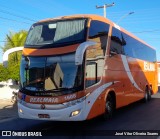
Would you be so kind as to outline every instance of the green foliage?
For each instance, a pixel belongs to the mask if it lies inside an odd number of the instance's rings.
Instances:
[[[5,81],[9,79],[9,73],[8,68],[3,67],[2,63],[0,66],[0,81]]]
[[[9,64],[8,70],[9,76],[9,78],[14,80],[19,81],[19,74],[20,70],[19,70],[20,68],[20,64],[19,63],[15,64],[11,64],[13,63]]]
[[[21,51],[14,53],[10,54],[9,58],[8,67],[9,78],[17,81],[19,80],[20,65],[21,56],[22,52]],[[16,54],[16,60],[14,59],[15,57]]]
[[[26,40],[27,32],[28,31],[22,30],[16,33],[12,32],[8,32],[10,33],[6,35],[6,42],[3,48],[2,47],[3,51],[4,52],[9,49],[12,48],[20,46],[24,46],[25,40]]]
[[[4,70],[6,70],[7,71],[3,73],[6,74],[8,75],[4,75],[4,77],[2,77],[2,79],[10,79],[17,80],[18,82],[19,78],[19,69],[21,57],[22,52],[15,52],[9,55],[8,65],[8,68]],[[16,33],[10,32],[9,33],[7,36],[6,34],[6,42],[3,47],[1,47],[3,51],[4,52],[9,49],[12,48],[20,46],[24,46],[25,40],[26,40],[27,32],[27,31],[22,30]],[[1,76],[0,74],[0,79],[1,77]]]

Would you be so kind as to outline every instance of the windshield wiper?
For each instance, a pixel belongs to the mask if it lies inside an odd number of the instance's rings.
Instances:
[[[59,88],[48,90],[45,91],[59,91],[70,90],[72,88],[62,87],[60,88]]]
[[[78,90],[79,87],[69,88],[65,87],[61,87],[56,89],[46,90],[47,91],[67,91],[65,90],[69,91],[68,90],[74,91]]]

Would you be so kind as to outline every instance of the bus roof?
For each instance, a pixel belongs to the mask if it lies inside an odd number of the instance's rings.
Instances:
[[[155,50],[156,49],[145,42],[134,35],[118,25],[110,20],[101,16],[92,14],[78,14],[74,15],[62,16],[54,18],[50,18],[38,21],[38,23],[45,22],[47,22],[57,20],[69,19],[82,18],[89,18],[93,20],[98,20],[104,22],[105,22],[118,29],[132,37],[137,40],[151,48]]]

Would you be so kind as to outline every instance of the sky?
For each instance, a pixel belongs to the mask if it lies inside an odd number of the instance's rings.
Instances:
[[[43,19],[48,18],[52,18],[60,16],[78,14],[95,14],[103,16],[103,9],[96,9],[96,5],[101,6],[105,4],[110,4],[114,2],[116,4],[112,7],[108,7],[106,12],[107,18],[118,24],[120,26],[132,33],[156,49],[157,53],[157,60],[160,61],[160,5],[160,0],[120,0],[79,0],[81,1],[75,0],[0,0],[0,46],[4,46],[6,35],[10,32],[17,32],[21,30],[29,30],[30,26],[37,21]],[[2,63],[2,57],[3,53],[0,48],[0,63]],[[126,16],[129,12],[134,12],[133,14]]]

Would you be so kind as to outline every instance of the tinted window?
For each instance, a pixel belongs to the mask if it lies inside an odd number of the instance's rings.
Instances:
[[[124,52],[122,44],[122,36],[120,30],[117,29],[113,27],[112,30],[111,43],[110,47],[110,51],[118,54],[124,54]]]
[[[49,22],[39,23],[35,24],[31,27],[27,37],[25,45],[30,45],[37,47],[40,45],[40,46],[45,45],[51,45],[53,48],[53,44],[57,45],[56,46],[61,44],[61,45],[73,43],[80,42],[84,41],[86,37],[86,23],[87,19],[76,19],[72,20],[64,20]],[[26,46],[28,47],[30,46]]]
[[[87,62],[86,65],[86,74],[85,87],[88,87],[94,85],[96,82],[97,84],[97,74],[96,76],[97,72],[97,66],[96,62]]]
[[[99,43],[100,43],[102,50],[103,48],[103,53],[105,54],[107,42],[108,37],[109,25],[106,23],[100,21],[94,20],[92,21],[91,22],[89,32],[89,39],[91,39],[96,42]]]
[[[90,47],[92,48],[88,48],[86,51],[86,67],[85,71],[86,73],[85,82],[85,86],[88,87],[93,85],[94,84],[95,84],[100,81],[103,71],[104,65],[104,58],[103,51],[104,50],[100,49],[100,47]]]
[[[109,25],[103,22],[94,20],[91,22],[89,33],[89,37],[91,38],[101,36],[108,35]]]
[[[46,95],[45,93],[50,91],[51,96],[52,95],[62,95],[62,91],[66,92],[71,93],[76,90],[82,88],[82,78],[83,78],[82,74],[82,70],[81,66],[76,66],[75,63],[75,55],[73,54],[68,54],[68,55],[49,57],[22,57],[21,62],[20,72],[21,84],[21,89],[26,90],[31,90],[27,93],[30,93],[30,91],[37,92],[37,96],[42,94]]]
[[[122,38],[124,43],[123,43],[125,55],[135,58],[136,58],[152,62],[155,62],[156,60],[156,54],[155,50],[142,43],[135,39],[124,33],[122,33]]]

